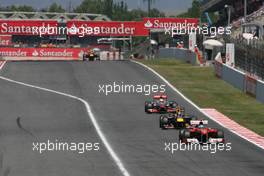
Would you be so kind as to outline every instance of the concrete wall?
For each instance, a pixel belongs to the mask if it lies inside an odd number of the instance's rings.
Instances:
[[[218,75],[220,77],[225,81],[244,92],[250,92],[246,89],[248,88],[246,83],[249,83],[246,78],[246,74],[238,70],[228,66],[224,64],[223,63],[221,69],[220,67],[221,65],[215,69],[219,68],[218,71],[219,72]],[[171,48],[161,48],[159,51],[158,57],[161,58],[173,58],[181,60],[185,62],[188,62],[194,65],[197,65],[196,54],[185,49]],[[250,91],[255,93],[252,95],[257,97],[255,98],[264,104],[264,82],[262,81],[257,81],[257,83],[255,86],[253,85],[254,90]]]
[[[255,82],[253,86],[251,81],[251,83],[249,82],[246,74],[232,67],[230,67],[224,64],[222,64],[222,69],[219,69],[219,64],[217,65],[216,66],[216,71],[220,72],[222,73],[218,73],[218,75],[220,74],[221,75],[220,78],[237,88],[244,92],[250,93],[250,95],[253,95],[259,101],[263,103],[264,103],[264,82],[262,81],[252,81]],[[248,91],[247,83],[248,83],[249,86],[251,84],[250,88],[255,90]]]
[[[258,100],[264,103],[264,82],[262,81],[257,81],[256,96],[257,100]]]
[[[242,91],[244,91],[244,87],[245,81],[244,83],[245,77],[245,73],[243,73],[225,65],[223,65],[222,70],[222,79],[229,83],[230,84],[231,84],[235,87],[241,90]]]
[[[196,55],[195,53],[190,51],[190,50],[185,49],[171,48],[161,48],[160,50],[159,48],[158,58],[173,58],[181,60],[185,62],[188,62],[192,64],[193,65],[197,65],[196,59]]]

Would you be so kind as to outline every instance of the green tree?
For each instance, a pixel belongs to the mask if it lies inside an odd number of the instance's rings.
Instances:
[[[128,20],[131,21],[142,21],[143,16],[144,17],[147,17],[148,16],[147,12],[140,9],[134,9],[130,11],[129,10],[128,16]]]
[[[201,3],[197,0],[193,0],[192,5],[192,7],[187,10],[188,11],[179,15],[178,16],[178,17],[187,18],[200,18],[202,23],[207,22],[207,20],[204,14],[202,14],[201,7]],[[218,18],[218,16],[217,15],[213,13],[209,13],[209,15],[213,23],[217,22]]]
[[[21,6],[16,7],[18,8],[18,11],[28,12],[32,12],[36,10],[32,7],[27,5],[23,5]]]
[[[1,7],[1,11],[16,11],[29,12],[33,12],[36,10],[32,7],[27,5],[23,5],[19,6],[12,5],[12,6]]]
[[[149,17],[165,17],[165,13],[162,12],[155,8],[154,8],[150,10]]]
[[[49,6],[48,11],[48,12],[52,12],[63,13],[65,12],[65,10],[62,6],[57,4],[58,3],[53,3]]]
[[[148,4],[148,14],[150,17],[151,5],[154,4],[155,0],[143,0],[143,2],[147,2]]]
[[[179,15],[178,16],[178,17],[193,18],[200,18],[201,16],[201,9],[200,11],[201,6],[200,2],[197,0],[193,0],[192,5],[192,7],[188,9],[188,11]]]
[[[128,8],[127,4],[124,0],[117,2],[113,0],[83,0],[81,4],[74,9],[74,12],[81,13],[97,13],[104,14],[111,18],[112,20],[121,21],[138,21],[142,20],[143,17],[147,17],[148,13],[140,9],[138,9],[128,10]],[[165,14],[157,9],[150,9],[149,16],[154,17],[163,17],[166,15]],[[155,0],[151,0],[152,3]]]
[[[128,11],[127,4],[123,1],[120,2],[115,4],[114,5],[114,9],[113,14],[114,12],[113,18],[114,16],[113,20],[116,20],[125,21],[130,19],[130,15]]]
[[[17,6],[13,5],[9,7],[6,8],[9,9],[11,10],[9,11],[18,11],[18,10]]]
[[[102,13],[105,6],[104,5],[104,1],[102,0],[83,0],[81,4],[74,9],[74,12],[81,13]]]
[[[113,12],[113,3],[114,5],[113,0],[105,0],[103,3],[103,8],[104,14],[108,16],[110,18],[112,18]]]

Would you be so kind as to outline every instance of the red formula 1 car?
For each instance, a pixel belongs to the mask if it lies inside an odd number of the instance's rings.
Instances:
[[[207,120],[192,120],[191,123],[191,125],[193,125],[188,128],[180,130],[179,134],[179,138],[182,143],[192,143],[203,144],[220,143],[224,143],[224,132],[221,130],[217,130],[219,129],[205,127],[205,124],[209,124]]]
[[[99,53],[97,53],[93,50],[88,49],[87,52],[86,51],[83,55],[83,61],[87,61],[85,60],[91,61],[100,60]]]
[[[176,101],[168,101],[167,95],[161,94],[159,95],[157,95],[153,96],[153,100],[151,101],[145,101],[145,112],[148,113],[176,113],[177,104]]]

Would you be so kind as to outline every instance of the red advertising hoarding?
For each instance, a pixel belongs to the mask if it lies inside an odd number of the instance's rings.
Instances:
[[[0,34],[5,35],[77,35],[81,37],[86,36],[149,36],[149,29],[162,29],[176,27],[197,27],[199,20],[195,18],[144,18],[142,22],[130,21],[126,21],[122,22],[118,21],[91,21],[71,20],[66,22],[66,26],[58,26],[58,20],[0,20]]]
[[[7,60],[77,60],[82,58],[82,55],[83,51],[88,50],[84,48],[0,48],[0,57],[1,57]]]
[[[0,46],[11,46],[12,44],[12,35],[0,35]]]
[[[77,35],[81,36],[85,35],[98,36],[147,36],[149,35],[149,31],[144,27],[144,23],[142,22],[138,22],[130,21],[132,22],[125,21],[127,22],[107,21],[69,21],[68,23],[67,21],[67,26],[70,31],[69,35]]]
[[[163,29],[177,27],[183,27],[181,28],[190,27],[197,27],[199,23],[199,19],[195,18],[143,18],[145,28],[150,29]]]
[[[148,36],[149,34],[147,29],[145,29],[143,22],[124,22],[102,21],[80,21],[71,20],[66,23],[66,26],[58,26],[58,22],[55,20],[0,20],[0,35],[41,35],[39,36],[46,35],[77,35],[81,37],[86,36]]]
[[[55,20],[0,20],[0,34],[5,35],[54,35],[57,27],[58,22]]]

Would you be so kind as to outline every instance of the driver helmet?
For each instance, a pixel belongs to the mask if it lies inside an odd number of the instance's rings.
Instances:
[[[204,128],[204,125],[202,121],[201,121],[197,127],[200,128]]]

